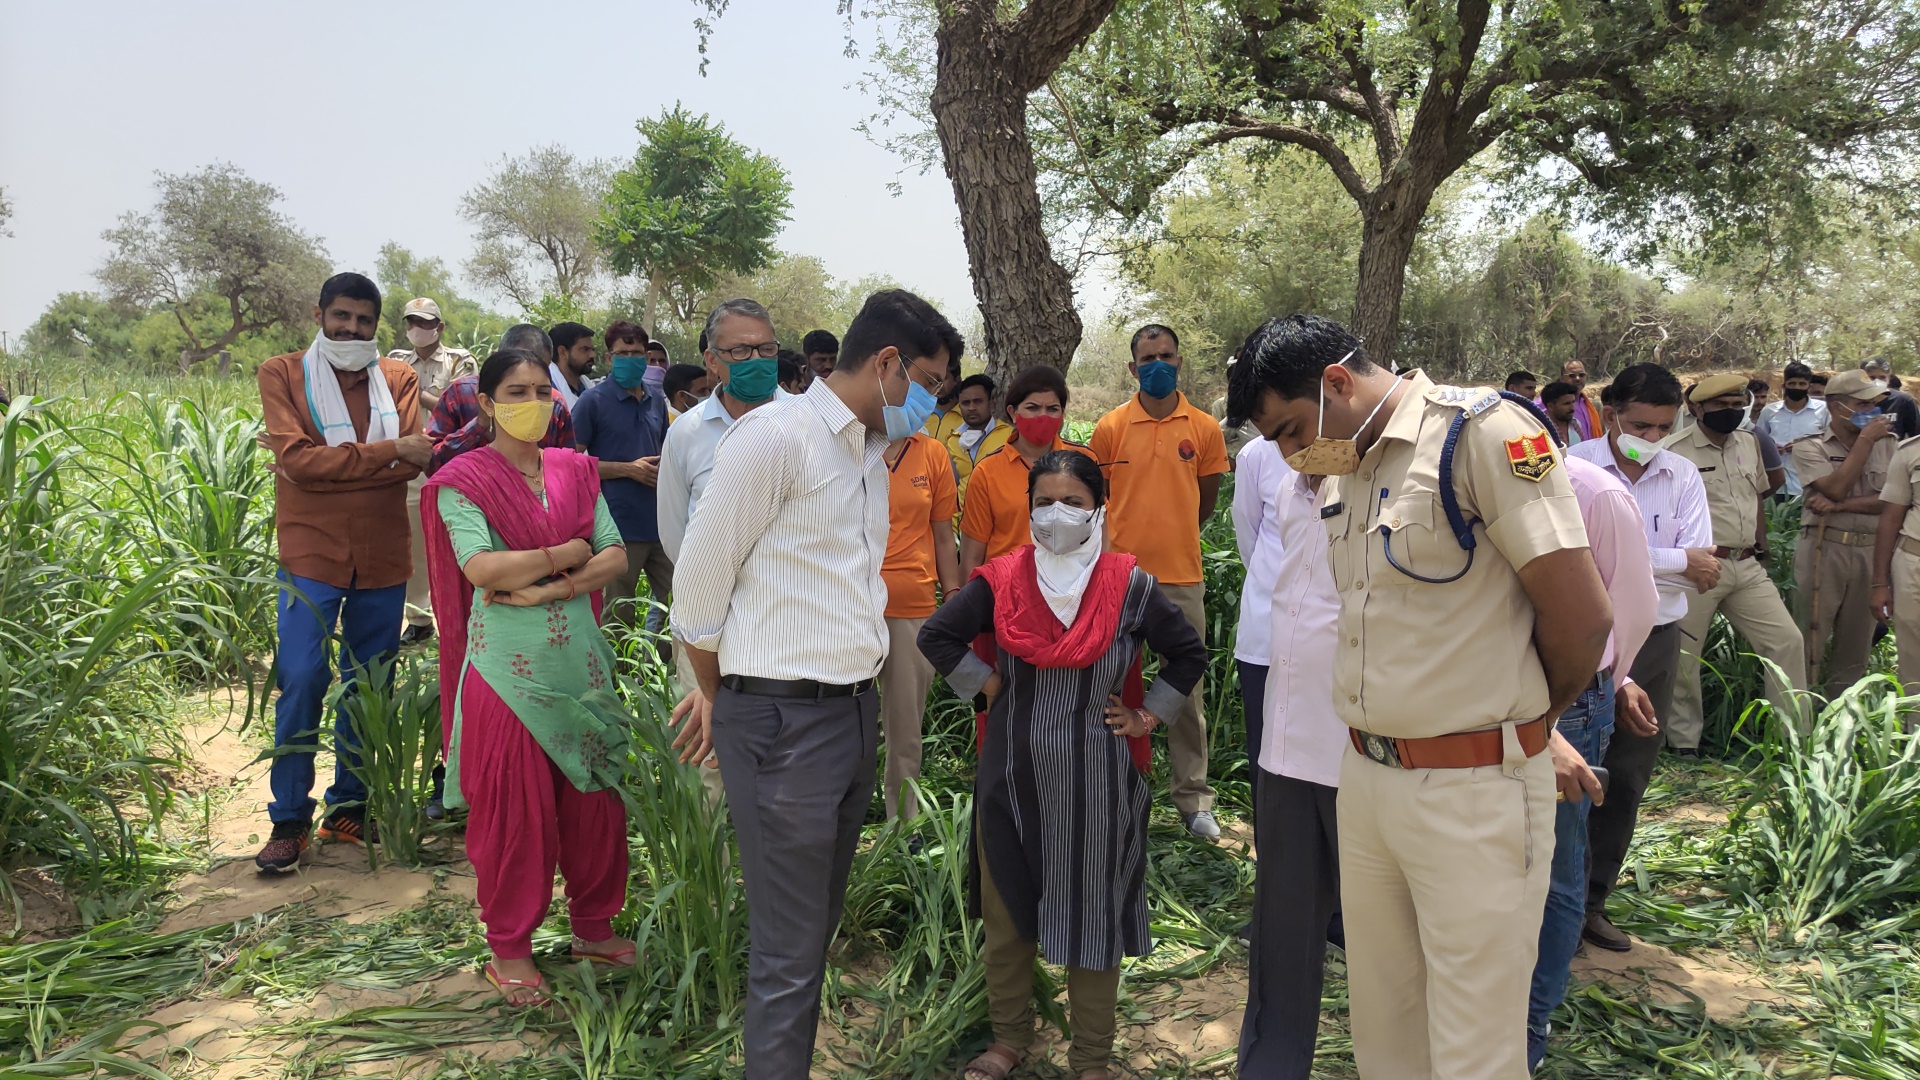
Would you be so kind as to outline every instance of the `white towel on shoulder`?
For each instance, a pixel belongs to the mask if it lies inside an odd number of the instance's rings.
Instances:
[[[327,445],[336,446],[356,442],[372,443],[396,439],[399,435],[397,409],[387,380],[377,366],[379,358],[378,346],[373,341],[333,341],[319,331],[303,357],[303,372],[309,410]],[[368,384],[370,412],[366,437],[358,438],[334,371],[360,371],[373,367]]]

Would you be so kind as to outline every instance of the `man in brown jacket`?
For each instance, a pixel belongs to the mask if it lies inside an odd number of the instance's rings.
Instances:
[[[272,833],[255,862],[261,871],[294,870],[309,841],[316,805],[312,793],[320,717],[333,675],[328,662],[328,641],[339,628],[339,676],[350,687],[356,669],[396,653],[407,580],[411,573],[406,485],[427,463],[432,443],[421,432],[418,377],[404,361],[381,358],[375,339],[382,297],[371,279],[345,272],[325,281],[313,313],[319,330],[306,351],[269,358],[258,371],[267,444],[275,459],[279,581],[275,748],[270,776]],[[364,786],[350,770],[352,734],[343,709],[335,717],[336,766],[319,835],[358,844],[365,841]]]

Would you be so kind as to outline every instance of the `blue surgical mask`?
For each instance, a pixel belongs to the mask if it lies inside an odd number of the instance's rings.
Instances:
[[[1868,410],[1852,412],[1851,421],[1857,429],[1863,429],[1876,418],[1884,414],[1884,408],[1876,407]]]
[[[1154,399],[1166,398],[1176,391],[1178,369],[1176,365],[1163,360],[1151,360],[1138,365],[1137,374],[1142,393]]]
[[[885,380],[881,379],[886,438],[891,442],[907,438],[921,429],[937,404],[937,398],[933,393],[909,377],[907,395],[904,404],[899,406],[885,404]]]

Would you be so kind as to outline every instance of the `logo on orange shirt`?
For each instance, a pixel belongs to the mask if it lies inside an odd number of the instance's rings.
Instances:
[[[1182,461],[1193,461],[1197,455],[1197,449],[1193,441],[1189,439],[1183,439],[1178,446],[1178,453]]]

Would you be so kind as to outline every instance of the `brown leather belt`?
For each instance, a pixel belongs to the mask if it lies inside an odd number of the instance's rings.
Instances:
[[[1718,546],[1713,549],[1715,557],[1721,559],[1727,559],[1737,561],[1753,557],[1756,549],[1752,547],[1739,548],[1737,549],[1724,546]]]
[[[1920,540],[1905,536],[1901,536],[1898,541],[1899,550],[1912,555],[1920,556]]]
[[[1870,532],[1850,531],[1828,528],[1821,537],[1823,543],[1837,543],[1849,546],[1872,546],[1876,540],[1876,533]],[[1813,536],[1816,532],[1815,528],[1809,527],[1802,530],[1802,536]]]
[[[1377,763],[1402,769],[1467,768],[1502,765],[1505,760],[1503,730],[1495,729],[1416,739],[1393,739],[1349,728],[1350,739],[1357,752]],[[1543,718],[1519,724],[1515,728],[1523,754],[1530,758],[1546,749],[1550,733],[1547,721]]]

